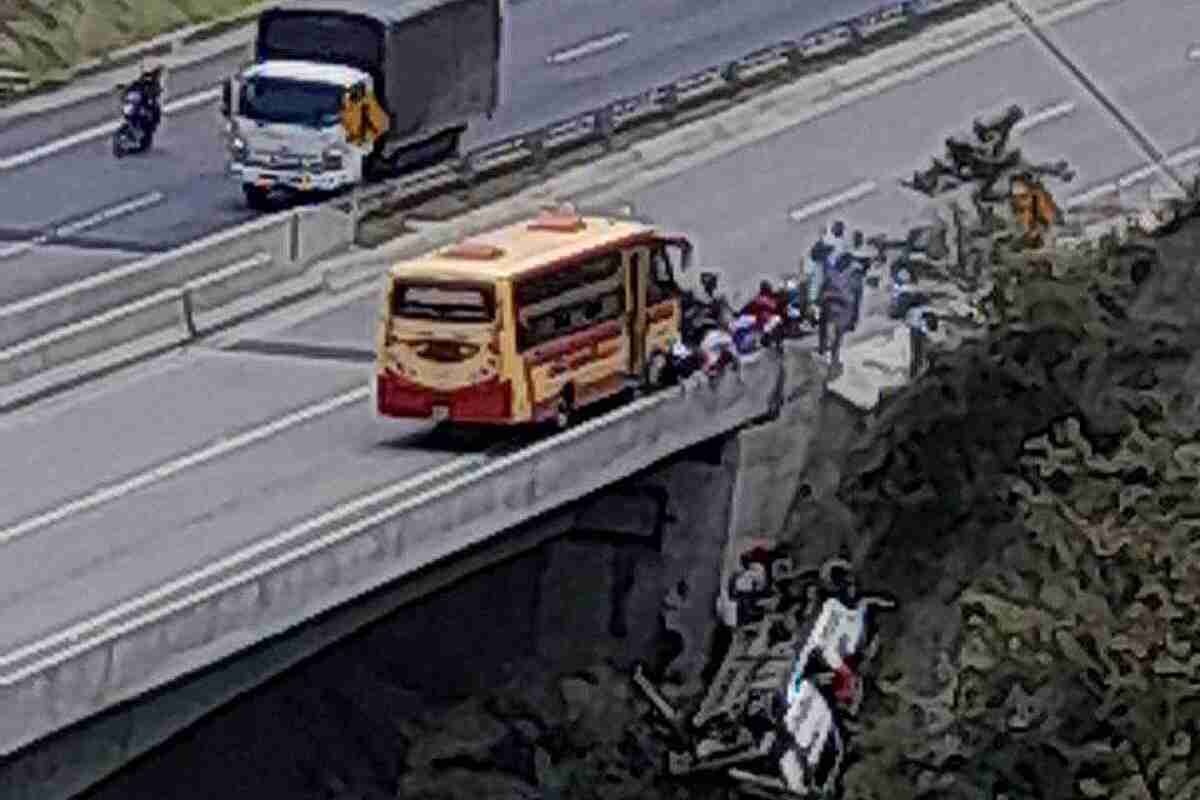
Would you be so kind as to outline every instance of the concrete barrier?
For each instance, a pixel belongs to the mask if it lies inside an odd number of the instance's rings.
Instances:
[[[190,243],[170,252],[143,259],[0,308],[0,347],[9,346],[133,302],[152,293],[179,286],[240,259],[265,252],[277,269],[289,268],[294,274],[317,259],[348,248],[352,241],[352,232],[343,213],[331,209],[304,208],[265,217]]]
[[[0,351],[0,386],[16,383],[63,364],[81,359],[123,343],[172,327],[178,328],[180,344],[189,337],[182,321],[181,291],[177,289],[166,289],[125,305],[68,325]]]
[[[703,380],[637,400],[613,412],[506,457],[480,461],[451,476],[435,476],[368,514],[352,505],[269,538],[143,596],[0,657],[0,753],[10,753],[50,733],[220,659],[374,589],[466,551],[500,533],[633,474],[684,449],[729,432],[768,413],[778,400],[782,365],[778,355],[764,351],[743,364],[740,377],[728,373],[713,386]]]
[[[209,273],[180,287],[170,287],[79,321],[68,324],[0,351],[0,386],[7,386],[55,368],[78,361],[138,339],[172,329],[177,333],[173,343],[182,344],[196,332],[192,312],[209,310],[280,279],[288,272],[273,268],[271,257],[265,253],[255,253],[247,258]],[[171,341],[159,340],[157,346],[169,346]]]
[[[298,264],[309,265],[322,258],[345,250],[355,239],[357,227],[357,216],[342,210],[332,203],[328,203],[314,207],[304,207],[297,211],[297,227],[295,233],[293,260]]]
[[[258,253],[189,282],[183,286],[189,296],[189,309],[198,312],[209,311],[227,304],[252,292],[273,284],[290,276],[292,269],[277,267],[267,253]]]

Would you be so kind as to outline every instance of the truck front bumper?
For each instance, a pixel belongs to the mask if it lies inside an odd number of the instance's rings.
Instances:
[[[315,171],[271,169],[234,162],[230,164],[228,170],[231,177],[243,185],[251,185],[268,190],[283,190],[300,192],[313,191],[333,191],[350,185],[354,182],[348,169]]]

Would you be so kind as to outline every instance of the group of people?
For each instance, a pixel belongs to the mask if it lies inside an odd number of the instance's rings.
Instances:
[[[685,310],[683,342],[677,342],[671,352],[672,374],[679,379],[701,370],[712,378],[728,367],[736,368],[740,357],[817,327],[817,356],[828,363],[835,374],[841,370],[841,347],[846,334],[856,329],[861,321],[866,280],[872,269],[885,261],[882,250],[870,247],[862,230],[848,231],[845,222],[839,219],[827,225],[804,259],[798,275],[787,277],[779,290],[769,281],[761,280],[758,291],[741,309],[735,309],[716,290],[717,276],[712,273],[701,273],[700,280],[707,298],[692,297]],[[924,359],[928,335],[938,327],[935,316],[925,307],[924,298],[906,269],[893,276],[892,316],[906,320],[913,338],[913,375],[917,373]]]
[[[844,334],[855,329],[860,319],[866,274],[879,257],[867,249],[864,233],[856,230],[848,239],[845,224],[839,220],[831,224],[809,254],[809,261],[798,275],[786,279],[780,290],[769,281],[761,280],[757,294],[739,309],[734,309],[716,290],[716,276],[710,273],[701,274],[701,282],[707,297],[693,300],[691,314],[685,318],[685,343],[678,343],[673,351],[673,367],[677,375],[684,376],[699,369],[713,376],[727,365],[736,365],[737,357],[799,334],[806,324],[815,323],[819,331],[818,353],[835,365],[839,364],[840,345]]]
[[[791,305],[799,301],[800,293],[796,286],[778,293],[769,281],[762,281],[757,294],[739,310],[735,310],[724,296],[716,292],[717,276],[712,273],[702,273],[700,277],[706,297],[702,299],[693,297],[685,305],[683,330],[684,342],[676,342],[672,350],[672,369],[676,377],[686,377],[699,369],[712,378],[726,367],[737,368],[739,358],[760,348],[778,343],[787,333]]]

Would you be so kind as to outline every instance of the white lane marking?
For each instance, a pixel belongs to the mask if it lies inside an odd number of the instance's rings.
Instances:
[[[631,37],[631,33],[624,31],[618,31],[610,34],[595,38],[571,47],[556,51],[546,57],[547,63],[555,65],[568,63],[621,45]]]
[[[1161,173],[1161,166],[1151,163],[1135,169],[1115,179],[1104,182],[1071,197],[1066,204],[1067,209],[1084,205],[1102,196],[1117,194],[1151,178]],[[1166,162],[1172,166],[1182,166],[1200,158],[1200,145],[1194,145],[1167,157]],[[1178,191],[1170,186],[1169,179],[1163,189],[1165,193],[1172,196],[1178,196]]]
[[[1077,107],[1073,101],[1064,101],[1039,110],[1021,120],[1013,127],[1016,132],[1024,132],[1036,126],[1041,125],[1073,113]]]
[[[0,260],[16,257],[25,253],[57,236],[69,236],[105,223],[119,217],[133,213],[163,201],[166,197],[160,192],[154,191],[102,210],[82,219],[54,228],[52,232],[38,236],[34,239],[0,248]]]
[[[1200,145],[1196,145],[1188,148],[1168,157],[1168,162],[1174,166],[1181,166],[1200,157]]]
[[[330,523],[442,479],[456,472],[483,464],[489,459],[487,453],[461,457],[428,471],[344,504],[183,576],[87,620],[55,634],[0,656],[0,666],[7,666],[42,651],[67,642],[76,642],[68,651],[47,657],[55,661],[67,660],[76,653],[94,646],[94,642],[78,642],[80,638],[115,620],[154,604],[187,587],[219,573],[238,566],[263,553],[313,532]],[[14,674],[3,675],[0,685],[15,682],[44,668],[41,663],[35,663]],[[126,630],[140,626],[145,620],[138,618],[122,624],[108,635],[119,635]],[[229,583],[243,580],[245,575],[237,574],[206,591],[220,591]],[[186,597],[154,613],[168,613],[178,605],[192,602],[194,597]],[[273,560],[295,558],[295,551],[289,551]],[[363,522],[373,523],[377,521],[374,516]],[[387,509],[383,514],[390,515],[393,510]],[[324,537],[316,543],[324,546]]]
[[[120,120],[105,123],[83,130],[62,139],[56,140],[8,157],[0,159],[0,171],[5,171],[21,167],[55,154],[61,151],[113,133],[120,127]],[[219,98],[222,92],[221,87],[197,92],[166,104],[163,108],[164,114],[174,114],[211,102]]]
[[[233,437],[218,442],[143,472],[118,484],[101,488],[56,508],[31,517],[0,531],[0,544],[6,544],[29,533],[119,498],[136,490],[171,477],[189,468],[197,466],[233,451],[250,445],[315,418],[366,399],[370,395],[371,387],[360,387],[313,404]]]
[[[858,200],[875,192],[878,188],[876,182],[868,180],[839,193],[816,200],[791,211],[789,215],[793,221],[799,222],[836,207]]]
[[[1186,55],[1187,60],[1192,61],[1200,61],[1200,43],[1189,46]]]

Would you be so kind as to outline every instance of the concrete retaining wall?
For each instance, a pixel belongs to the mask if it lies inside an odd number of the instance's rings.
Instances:
[[[775,540],[782,534],[786,516],[793,498],[789,488],[795,487],[808,461],[810,445],[817,427],[826,368],[813,358],[810,350],[797,343],[789,343],[784,361],[787,377],[788,394],[777,418],[763,424],[745,428],[738,433],[736,462],[737,478],[730,529],[742,537]]]
[[[778,355],[764,352],[742,365],[742,376],[726,375],[714,385],[703,382],[640,399],[606,416],[451,479],[418,489],[369,517],[329,523],[319,529],[298,532],[295,539],[206,568],[160,596],[134,599],[101,617],[75,625],[70,633],[0,656],[0,752],[9,753],[98,712],[218,660],[384,584],[403,578],[528,520],[654,464],[683,449],[728,432],[767,413],[777,399],[782,366]]]
[[[783,533],[796,487],[809,466],[812,445],[820,434],[821,410],[827,367],[814,358],[810,349],[799,342],[786,342],[782,364],[781,392],[779,414],[768,421],[739,430],[732,451],[734,480],[726,548],[721,569],[722,577],[717,605],[718,616],[731,622],[727,593],[728,579],[737,568],[739,555],[755,540],[779,541]]]

